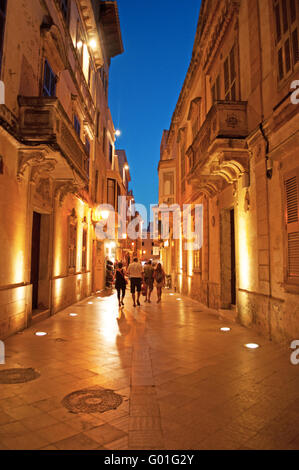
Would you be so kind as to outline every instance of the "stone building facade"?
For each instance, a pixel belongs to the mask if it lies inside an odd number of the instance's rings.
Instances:
[[[162,254],[178,290],[215,309],[232,309],[241,323],[254,328],[274,341],[284,341],[299,337],[299,109],[295,81],[299,79],[299,2],[295,0],[203,0],[201,8],[191,62],[169,129],[163,133],[159,171],[159,203],[203,204],[203,247],[197,251],[185,250],[184,240],[171,240]]]
[[[5,104],[0,105],[0,255],[2,260],[0,272],[0,338],[4,338],[89,295],[104,286],[104,262],[105,248],[102,242],[96,240],[94,228],[94,213],[97,205],[107,201],[107,173],[115,169],[115,131],[108,106],[109,65],[112,58],[123,52],[123,48],[116,2],[83,0],[3,0],[0,7],[1,35],[0,39],[1,79],[5,86]]]

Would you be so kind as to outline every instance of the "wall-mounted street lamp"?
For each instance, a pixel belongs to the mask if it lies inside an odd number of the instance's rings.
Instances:
[[[123,168],[123,183],[125,184],[126,177],[125,172],[129,170],[129,165],[127,164],[125,164]]]
[[[96,224],[100,222],[107,221],[109,217],[109,212],[108,210],[104,210],[94,209],[92,212],[92,221],[95,225]]]
[[[89,45],[93,50],[96,49],[97,45],[97,43],[95,39],[91,39],[93,40],[90,40]]]
[[[115,136],[118,137],[122,136],[121,135],[121,132],[118,128],[115,132]]]

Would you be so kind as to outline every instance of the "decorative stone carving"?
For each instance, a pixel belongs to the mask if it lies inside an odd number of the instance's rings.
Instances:
[[[54,197],[58,199],[60,207],[62,205],[65,198],[68,194],[77,194],[80,188],[80,185],[72,180],[62,180],[64,181],[60,181],[56,182],[55,190],[54,193]]]
[[[39,164],[33,166],[31,174],[31,183],[36,184],[41,176],[45,176],[54,171],[57,161],[54,159],[47,159],[47,158]]]
[[[51,185],[50,178],[40,178],[38,183],[36,187],[36,194],[40,196],[43,200],[49,202],[51,198]]]
[[[38,149],[34,150],[31,148],[27,148],[25,149],[20,149],[19,152],[19,157],[17,175],[17,180],[20,182],[24,177],[25,172],[28,167],[30,167],[38,165],[45,161],[46,157],[46,151],[43,149]]]

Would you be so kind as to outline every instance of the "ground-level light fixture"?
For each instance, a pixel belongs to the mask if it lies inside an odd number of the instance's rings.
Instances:
[[[248,349],[256,349],[260,347],[258,344],[254,343],[249,343],[245,344],[245,347]]]
[[[231,328],[227,327],[223,327],[219,329],[223,332],[226,332],[231,331]]]
[[[88,302],[89,305],[92,305],[94,303],[92,302]]]
[[[69,316],[73,317],[77,317],[79,315],[76,313],[70,313]]]
[[[45,332],[38,331],[40,332],[36,332],[35,335],[40,337],[45,336],[48,334]]]

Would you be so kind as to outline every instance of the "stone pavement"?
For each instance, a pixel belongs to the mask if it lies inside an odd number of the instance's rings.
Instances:
[[[151,305],[142,303],[141,308],[133,308],[131,298],[127,297],[124,310],[119,313],[116,297],[93,297],[77,304],[21,333],[6,340],[6,364],[0,367],[0,449],[112,449],[179,449],[299,449],[299,367],[290,364],[290,351],[285,347],[273,344],[249,330],[221,318],[194,301],[166,291],[161,304],[157,305],[155,295]],[[249,342],[257,342],[261,347],[255,350],[247,350],[243,345]],[[9,374],[1,372],[10,368],[27,369]],[[231,326],[231,331],[225,333],[220,331],[221,326]],[[47,336],[37,337],[35,331],[47,331]]]

